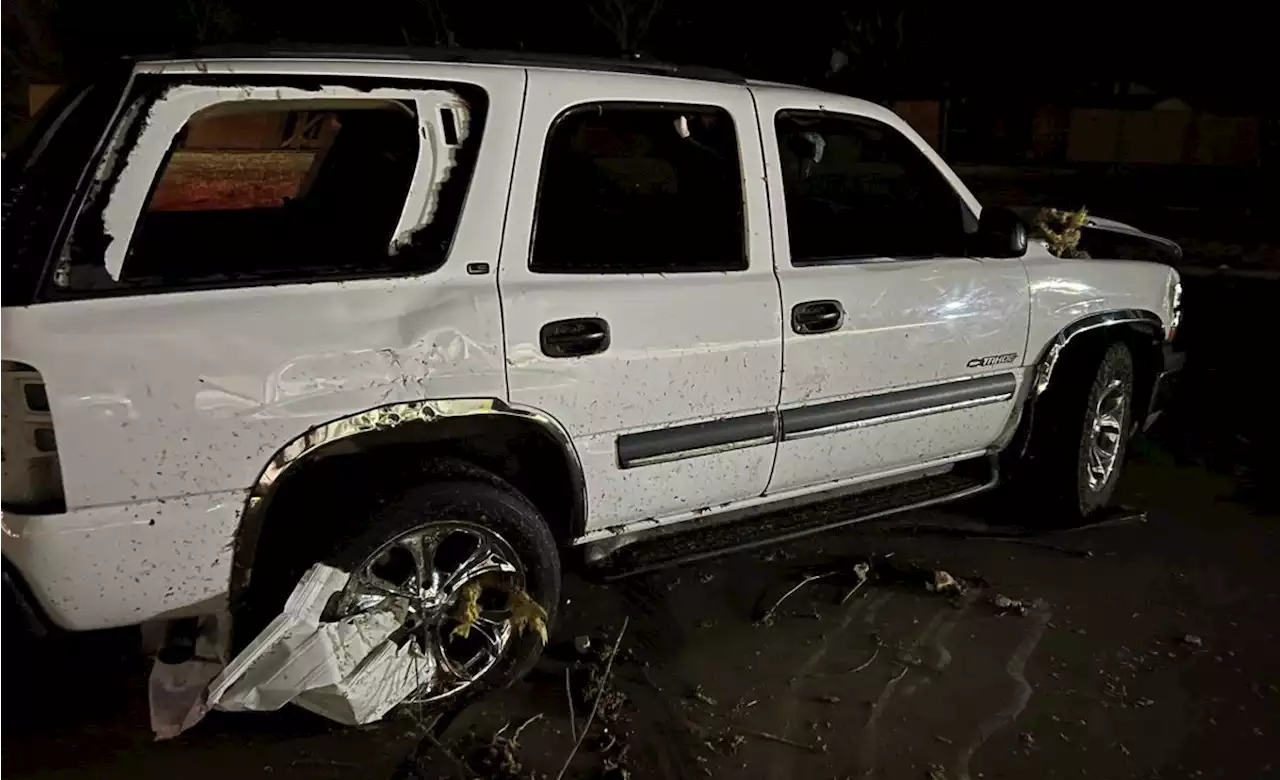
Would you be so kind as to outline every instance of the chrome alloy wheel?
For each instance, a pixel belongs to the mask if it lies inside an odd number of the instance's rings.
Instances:
[[[1099,395],[1098,400],[1092,415],[1087,457],[1087,479],[1090,490],[1097,491],[1103,488],[1111,478],[1118,464],[1126,417],[1127,391],[1121,379],[1111,379]]]
[[[387,608],[405,616],[403,628],[412,641],[417,642],[427,662],[420,672],[421,684],[405,703],[432,702],[458,694],[481,678],[504,656],[514,636],[509,593],[525,588],[525,569],[509,543],[492,529],[472,523],[452,521],[424,524],[383,544],[355,570],[341,596],[338,611],[341,617]],[[481,586],[477,605],[480,609],[465,636],[454,631],[460,624],[457,615],[459,603],[468,585]]]

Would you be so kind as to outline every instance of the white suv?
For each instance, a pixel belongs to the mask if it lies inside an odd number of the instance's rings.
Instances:
[[[1152,262],[1057,259],[1008,211],[982,208],[948,166],[899,117],[871,102],[714,72],[640,63],[444,54],[226,52],[200,59],[138,60],[56,100],[4,164],[4,570],[58,626],[77,631],[232,610],[242,642],[274,613],[306,567],[322,560],[352,573],[341,611],[403,598],[444,664],[429,693],[446,698],[477,680],[501,685],[530,664],[538,642],[512,631],[503,598],[485,598],[478,631],[453,633],[459,594],[474,582],[523,589],[555,615],[563,551],[585,547],[587,559],[618,573],[784,538],[1021,481],[1059,521],[1089,516],[1108,502],[1131,434],[1142,426],[1169,370],[1181,288],[1175,270]],[[837,496],[853,496],[839,520],[748,519],[765,511]],[[271,142],[226,149],[256,131]]]

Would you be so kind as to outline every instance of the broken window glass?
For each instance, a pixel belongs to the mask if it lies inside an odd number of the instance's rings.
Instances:
[[[134,126],[119,126],[77,223],[75,237],[62,259],[54,286],[74,292],[181,288],[403,274],[433,270],[443,263],[455,232],[477,154],[484,108],[450,91],[370,90],[325,87],[315,90],[178,85],[130,113]]]

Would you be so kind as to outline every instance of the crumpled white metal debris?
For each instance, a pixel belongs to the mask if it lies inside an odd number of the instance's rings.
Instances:
[[[390,609],[370,611],[331,622],[321,620],[327,605],[345,586],[350,575],[341,570],[318,563],[303,576],[278,616],[209,683],[204,696],[185,712],[168,711],[157,725],[156,697],[152,699],[153,728],[159,738],[172,737],[195,724],[210,709],[229,711],[272,711],[292,703],[346,725],[366,724],[378,720],[407,697],[434,673],[434,663],[409,636],[401,636],[405,615]],[[184,677],[196,674],[195,670],[168,673]]]

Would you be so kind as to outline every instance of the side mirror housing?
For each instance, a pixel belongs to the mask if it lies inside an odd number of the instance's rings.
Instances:
[[[1026,254],[1028,243],[1028,234],[1026,225],[1016,213],[1007,208],[983,208],[977,231],[971,236],[969,256],[978,257],[1005,258],[1018,258]]]

